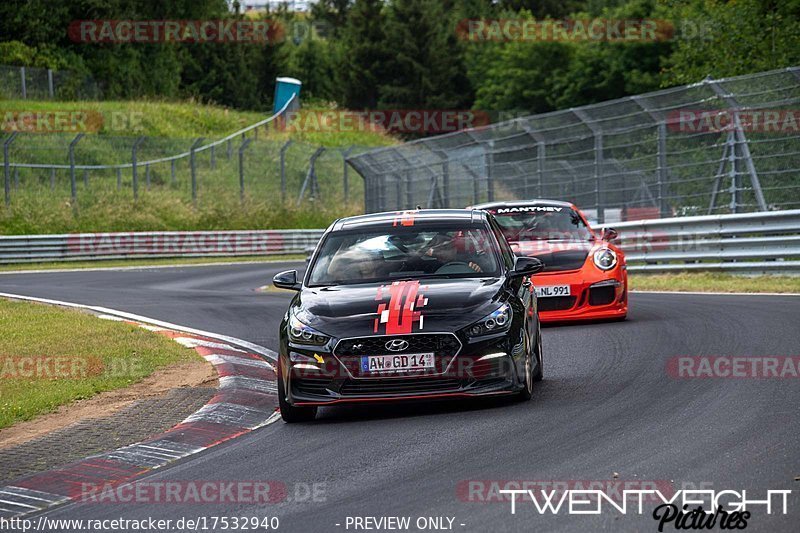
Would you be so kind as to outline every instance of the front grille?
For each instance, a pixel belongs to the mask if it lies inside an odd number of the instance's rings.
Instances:
[[[420,334],[366,337],[341,340],[334,349],[334,354],[354,377],[372,377],[372,375],[361,373],[361,357],[371,355],[434,353],[436,368],[426,373],[442,373],[462,347],[455,335],[445,333]],[[387,350],[385,343],[395,339],[407,340],[410,346],[401,352],[394,352]],[[425,372],[415,371],[414,375],[425,374]]]
[[[574,306],[576,298],[573,296],[560,296],[556,297],[538,298],[538,311],[553,311],[570,309]]]
[[[575,296],[552,296],[548,298],[539,298],[538,302],[539,306],[539,311],[563,311],[567,309],[572,309],[575,305]]]
[[[591,287],[589,290],[589,304],[594,306],[611,304],[614,300],[616,287],[610,285],[609,286]]]
[[[416,378],[377,379],[363,380],[346,380],[340,391],[342,396],[393,394],[427,394],[449,392],[457,392],[461,386],[459,380],[424,377]]]
[[[296,393],[301,395],[324,396],[330,396],[330,395],[327,389],[331,386],[331,379],[327,378],[310,378],[306,377],[300,378],[296,377],[292,377],[291,382],[293,388]]]

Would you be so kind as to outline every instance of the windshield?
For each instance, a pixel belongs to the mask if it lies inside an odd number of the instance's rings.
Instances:
[[[593,239],[592,233],[575,210],[565,207],[543,207],[539,209],[553,209],[546,211],[533,210],[537,207],[532,207],[530,211],[526,211],[507,213],[493,213],[507,240],[512,242],[530,240],[560,240],[587,241]]]
[[[472,227],[440,227],[434,228],[392,227],[368,232],[334,232],[327,236],[315,261],[309,279],[308,286],[336,285],[388,281],[411,278],[434,278],[495,277],[501,275],[493,242],[485,229]]]

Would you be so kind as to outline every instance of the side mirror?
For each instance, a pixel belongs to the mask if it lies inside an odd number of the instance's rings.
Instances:
[[[529,276],[537,273],[543,270],[545,266],[541,260],[533,257],[517,257],[516,259],[514,268],[509,275],[509,277],[516,277]]]
[[[607,241],[611,241],[617,238],[618,234],[617,230],[610,228],[603,228],[601,235],[602,240]]]
[[[280,272],[273,277],[273,285],[278,288],[300,291],[301,285],[297,279],[297,270],[290,270],[288,271]]]

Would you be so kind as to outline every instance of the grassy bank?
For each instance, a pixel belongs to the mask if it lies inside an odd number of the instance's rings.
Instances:
[[[760,293],[800,293],[800,277],[784,276],[758,276],[752,277],[738,276],[722,273],[677,273],[673,274],[655,274],[651,275],[639,274],[632,274],[628,277],[631,290],[648,291],[703,292],[737,292]]]
[[[58,102],[2,101],[0,111],[50,112],[91,110],[104,116],[99,133],[88,134],[75,145],[75,160],[80,164],[103,165],[130,163],[133,143],[138,136],[147,136],[138,149],[138,200],[133,198],[133,169],[77,171],[77,202],[71,201],[71,177],[68,169],[19,168],[12,180],[11,207],[0,209],[0,235],[110,231],[314,228],[327,226],[333,218],[358,213],[363,209],[363,180],[350,168],[347,173],[349,195],[344,195],[345,170],[342,150],[354,146],[356,152],[397,142],[392,137],[377,131],[328,132],[260,129],[257,140],[252,133],[243,158],[244,199],[240,199],[239,153],[241,138],[196,155],[197,201],[192,201],[191,169],[188,158],[177,161],[174,167],[168,162],[148,165],[144,162],[186,152],[197,137],[216,140],[267,116],[259,113],[248,113],[192,103],[140,102]],[[10,157],[13,162],[33,164],[65,164],[72,133],[19,136],[12,145]],[[300,196],[312,156],[319,147],[325,147],[316,164],[317,187],[307,186],[301,200]],[[290,140],[294,143],[285,151],[285,185],[281,187],[280,150]],[[136,127],[116,129],[113,122],[132,124]]]
[[[0,422],[0,429],[54,410],[59,406],[106,391],[125,387],[139,381],[159,368],[196,357],[196,353],[167,338],[126,323],[100,319],[86,313],[43,305],[0,299]]]

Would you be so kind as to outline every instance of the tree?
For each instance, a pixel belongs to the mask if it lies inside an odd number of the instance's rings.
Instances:
[[[385,65],[391,56],[391,52],[387,47],[385,31],[384,4],[382,0],[356,0],[347,17],[347,22],[340,35],[338,79],[341,93],[341,103],[345,108],[354,109],[375,108],[379,100],[379,85],[386,74]]]

